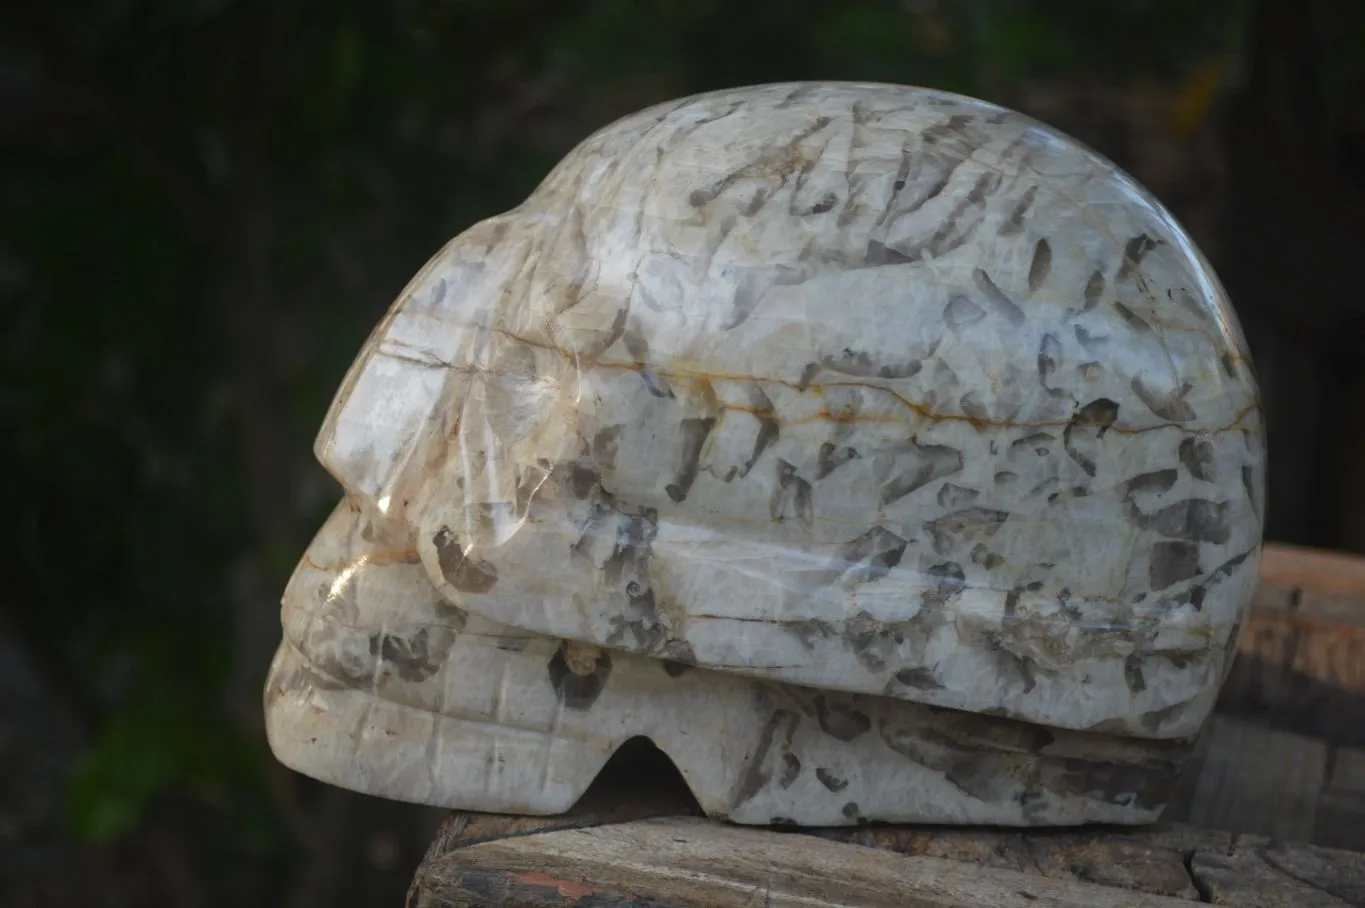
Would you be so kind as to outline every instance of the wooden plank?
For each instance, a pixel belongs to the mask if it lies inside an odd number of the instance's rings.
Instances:
[[[1307,842],[1312,840],[1316,829],[1319,796],[1327,776],[1328,746],[1324,741],[1222,716],[1214,716],[1207,730],[1206,747],[1198,764],[1189,771],[1197,776],[1192,798],[1181,817],[1199,827]]]
[[[1329,760],[1331,771],[1326,785],[1320,797],[1317,824],[1313,839],[1315,843],[1331,847],[1365,851],[1365,749],[1338,747],[1333,750]]]
[[[1346,792],[1365,793],[1365,749],[1349,748],[1336,748],[1332,765],[1332,772],[1328,783],[1330,788]]]
[[[1260,718],[1282,727],[1350,746],[1365,746],[1365,557],[1280,545],[1266,545],[1263,555],[1260,583],[1234,665],[1219,699],[1219,711],[1242,716]]]
[[[1102,829],[1003,831],[998,830],[889,828],[874,830],[829,830],[815,834],[904,853],[937,856],[988,867],[1007,867],[1029,873],[1205,902],[1259,908],[1365,905],[1365,854],[1195,828],[1184,824],[1163,824],[1157,827],[1120,831]]]
[[[1261,584],[1284,588],[1300,588],[1326,593],[1365,595],[1365,558],[1352,554],[1277,543],[1267,543],[1263,546],[1260,570]]]
[[[561,831],[484,843],[463,849],[424,869],[430,882],[412,908],[446,905],[584,905],[670,905],[702,905],[726,908],[805,906],[845,906],[921,908],[1185,908],[1191,901],[1150,895],[1068,880],[1055,880],[1010,869],[979,866],[942,858],[904,855],[801,835],[727,826],[696,818],[644,820],[622,825]]]
[[[846,829],[810,834],[735,827],[692,817],[665,818],[515,837],[468,846],[423,863],[408,899],[409,908],[455,905],[705,906],[747,908],[754,906],[915,906],[919,908],[1114,908],[1173,908],[1200,902],[1256,908],[1347,908],[1365,906],[1365,855],[1181,827],[1116,834],[1102,830],[1032,833],[970,830]],[[1178,897],[1141,891],[1154,885],[1142,872],[1153,868],[1169,889],[1177,866],[1185,872]],[[1131,886],[1111,885],[1124,878]]]
[[[1332,908],[1365,906],[1365,854],[1276,841],[1256,836],[1235,836],[1229,849],[1197,848],[1189,858],[1190,871],[1201,891],[1202,900],[1215,904],[1244,906],[1248,908]]]
[[[984,867],[1009,869],[1060,880],[1071,880],[1150,894],[1197,900],[1200,893],[1186,866],[1186,856],[1200,846],[1227,850],[1233,837],[1169,823],[1158,828],[1133,830],[1081,830],[1059,829],[1017,830],[934,827],[877,827],[812,830],[808,834],[909,855],[939,857]]]

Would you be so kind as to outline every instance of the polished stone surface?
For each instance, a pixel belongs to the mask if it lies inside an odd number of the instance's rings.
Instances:
[[[572,807],[613,751],[634,735],[647,735],[672,758],[708,815],[748,824],[850,825],[869,821],[1046,825],[1155,821],[1191,748],[1184,742],[1145,741],[1052,729],[1006,719],[943,710],[894,699],[800,688],[532,635],[467,613],[436,593],[420,563],[412,531],[398,521],[384,521],[355,500],[341,504],[317,536],[288,585],[283,607],[284,637],[266,686],[266,716],[270,745],[283,763],[310,776],[360,792],[431,805],[509,813],[554,814]]]
[[[422,565],[450,607],[528,632],[765,679],[1136,737],[1185,738],[1196,733],[1214,703],[1255,584],[1263,510],[1264,440],[1256,381],[1235,314],[1208,265],[1167,211],[1111,164],[1035,121],[973,100],[917,89],[844,83],[754,87],[680,100],[625,118],[584,141],[519,208],[474,226],[440,251],[404,292],[352,367],[317,441],[318,457],[354,497],[415,531]]]

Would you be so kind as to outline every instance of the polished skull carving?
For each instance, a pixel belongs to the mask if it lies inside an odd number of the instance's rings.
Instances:
[[[835,823],[871,819],[1006,823],[1139,822],[1153,819],[1219,691],[1256,581],[1264,481],[1263,437],[1256,383],[1236,319],[1209,266],[1165,209],[1111,164],[1030,118],[959,96],[889,85],[803,84],[736,89],[657,106],[608,126],[575,149],[523,205],[457,236],[414,280],[367,343],[328,413],[316,453],[349,494],[296,573],[285,600],[285,637],[267,693],[272,743],[283,761],[313,775],[386,796],[481,809],[563,810],[625,737],[648,734],[676,760],[709,813],[747,822]],[[488,749],[509,756],[496,771],[484,767]]]

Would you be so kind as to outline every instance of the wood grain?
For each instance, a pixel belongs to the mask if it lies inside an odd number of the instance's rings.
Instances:
[[[1319,799],[1318,818],[1313,841],[1326,846],[1365,851],[1365,749],[1338,747],[1329,755],[1329,777]]]
[[[1266,543],[1263,547],[1259,576],[1262,584],[1275,587],[1312,589],[1319,592],[1365,596],[1365,558],[1354,554],[1276,543]]]
[[[446,904],[579,904],[590,895],[593,904],[705,905],[717,908],[752,908],[756,906],[902,906],[906,908],[1037,908],[1042,905],[1070,908],[1182,908],[1190,902],[1068,880],[1055,880],[1010,869],[981,867],[943,858],[904,855],[801,835],[727,826],[696,818],[677,818],[541,834],[469,846],[427,869],[432,889],[441,888]],[[418,901],[413,908],[425,908],[442,902]],[[494,895],[503,901],[477,901]]]
[[[1199,827],[1308,842],[1314,838],[1320,796],[1326,781],[1329,745],[1321,740],[1222,716],[1214,716],[1184,780],[1195,783],[1180,792],[1189,800],[1171,806],[1166,818],[1178,817]]]
[[[713,906],[720,908],[763,906],[906,906],[912,908],[1171,908],[1200,902],[1256,908],[1346,908],[1365,905],[1365,855],[1181,827],[1118,834],[1095,830],[1044,835],[964,830],[923,831],[917,834],[840,829],[827,836],[734,827],[699,818],[656,819],[508,838],[464,847],[424,864],[414,885],[408,908],[465,905]],[[1179,891],[1175,895],[1152,893],[1153,888]]]
[[[1228,849],[1196,848],[1189,858],[1190,872],[1201,890],[1202,900],[1216,904],[1245,906],[1249,908],[1333,908],[1365,906],[1365,854],[1281,842],[1257,836],[1234,836]]]
[[[1365,656],[1365,557],[1278,545],[1265,546],[1260,581],[1236,661],[1219,699],[1219,712],[1262,720],[1286,729],[1321,738],[1333,744],[1365,747]]]

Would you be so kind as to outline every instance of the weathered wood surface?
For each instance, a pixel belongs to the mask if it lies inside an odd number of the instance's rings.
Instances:
[[[1313,842],[1326,846],[1365,851],[1365,750],[1359,749],[1338,748],[1330,756],[1327,773],[1327,782],[1320,797],[1317,811],[1318,817]]]
[[[1235,665],[1220,697],[1219,710],[1227,714],[1258,718],[1286,729],[1321,738],[1335,744],[1365,747],[1365,646],[1365,557],[1280,545],[1266,545],[1264,550],[1260,584]]]
[[[1189,902],[997,867],[985,868],[955,860],[918,855],[912,856],[799,834],[784,834],[727,826],[696,818],[664,818],[500,840],[472,846],[426,868],[429,893],[440,892],[435,901],[419,894],[413,908],[455,904],[702,905],[729,908],[813,905],[884,906],[1035,908],[1040,904],[1071,908],[1108,908],[1120,905],[1147,908],[1175,908]]]
[[[1365,596],[1365,558],[1359,555],[1278,543],[1266,543],[1263,548],[1259,582],[1265,586],[1311,590],[1321,594],[1340,594]]]
[[[1365,751],[1328,744],[1323,740],[1215,714],[1184,774],[1172,804],[1167,808],[1163,820],[1182,821],[1205,828],[1361,850],[1365,849],[1365,781],[1355,771]]]
[[[1164,908],[1203,902],[1252,908],[1336,908],[1365,905],[1365,855],[1176,825],[1124,832],[1100,830],[1030,832],[958,829],[858,828],[785,832],[728,826],[696,817],[665,817],[601,826],[570,828],[464,844],[459,834],[451,835],[422,863],[409,896],[408,908],[499,905],[660,906],[885,906],[1077,908]]]
[[[1365,558],[1271,545],[1266,547],[1261,588],[1217,715],[1211,722],[1162,825],[1145,829],[1015,830],[892,827],[786,831],[737,828],[699,818],[695,803],[665,758],[644,746],[620,755],[575,810],[561,817],[525,818],[453,813],[413,879],[408,908],[467,905],[691,906],[1031,906],[1160,906],[1205,903],[1262,908],[1365,906]]]

